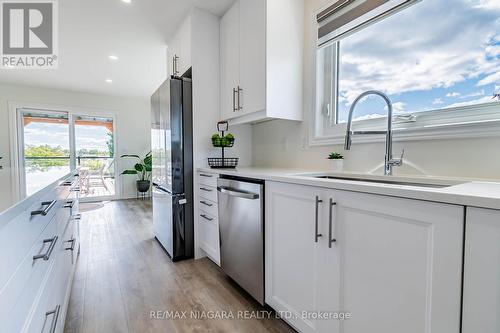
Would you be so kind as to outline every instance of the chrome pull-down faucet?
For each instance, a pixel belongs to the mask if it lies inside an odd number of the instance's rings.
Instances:
[[[399,159],[393,159],[392,148],[392,117],[393,111],[392,104],[388,96],[382,92],[375,90],[371,90],[363,93],[356,98],[352,104],[349,112],[346,132],[344,150],[350,150],[352,143],[352,135],[372,135],[381,134],[386,135],[385,155],[384,164],[384,175],[392,175],[393,166],[401,166],[403,163],[404,150]],[[355,108],[359,101],[369,95],[377,95],[383,98],[387,105],[388,110],[387,125],[387,131],[352,131],[352,119]]]

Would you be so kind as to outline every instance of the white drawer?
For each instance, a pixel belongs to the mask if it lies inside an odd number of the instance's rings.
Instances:
[[[216,187],[209,186],[207,185],[199,184],[199,190],[198,192],[200,197],[207,199],[213,202],[217,202],[217,191]]]
[[[200,246],[211,259],[218,265],[220,265],[220,247],[219,232],[218,219],[214,216],[210,215],[207,211],[200,210],[198,219],[199,223]]]
[[[0,327],[8,323],[9,330],[0,329],[3,332],[20,332],[23,325],[38,294],[42,287],[44,279],[55,262],[59,247],[62,240],[58,232],[59,225],[58,221],[61,217],[56,215],[36,241],[28,254],[20,264],[15,272],[4,286],[0,292]],[[46,258],[33,259],[36,256],[41,256],[46,254]],[[61,210],[61,214],[65,212]]]
[[[67,285],[67,279],[65,266],[61,264],[61,256],[59,256],[53,266],[50,273],[45,281],[44,286],[40,295],[35,304],[33,304],[33,311],[32,315],[25,323],[22,330],[17,332],[50,332],[51,325],[55,325],[55,332],[63,332],[64,328],[65,311],[68,309],[65,306],[65,293]]]
[[[208,213],[213,216],[218,217],[218,206],[216,202],[214,202],[202,197],[200,197],[199,200],[199,208],[204,211]]]
[[[68,223],[59,223],[59,228],[63,225],[67,226],[64,231],[60,236],[61,240],[54,251],[54,263],[43,287],[43,293],[32,306],[33,316],[28,318],[24,325],[25,332],[48,332],[51,324],[55,320],[56,332],[62,332],[64,327],[65,313],[67,309],[67,305],[66,298],[69,297],[69,286],[76,262],[78,247],[78,239],[75,234],[77,222],[72,220]]]
[[[2,250],[0,253],[0,290],[4,286],[7,281],[12,275],[30,249],[57,212],[61,210],[66,200],[57,200],[49,210],[46,204],[43,208],[41,202],[51,202],[53,197],[47,196],[36,202],[26,211],[17,216],[0,230],[0,242]],[[45,216],[41,214],[32,216],[30,212],[43,209],[47,207],[47,213]]]
[[[199,172],[198,175],[198,180],[199,184],[207,185],[208,186],[215,187],[217,186],[217,182],[218,174],[216,174],[205,172]]]

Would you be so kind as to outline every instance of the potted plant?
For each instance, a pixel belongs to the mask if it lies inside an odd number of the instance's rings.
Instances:
[[[218,133],[214,133],[216,134],[213,134],[211,139],[214,147],[221,147],[228,148],[233,146],[234,145],[235,139],[234,135],[230,133],[223,135],[223,136]]]
[[[329,154],[330,155],[326,158],[330,161],[332,169],[335,171],[342,171],[343,169],[343,161],[344,157],[340,153],[334,152],[333,152]]]
[[[138,179],[136,184],[138,192],[143,193],[148,192],[150,188],[150,183],[152,167],[152,157],[150,151],[145,157],[141,159],[139,155],[122,155],[121,158],[134,158],[138,160],[138,163],[135,164],[133,169],[124,170],[121,174],[124,175],[137,175]]]

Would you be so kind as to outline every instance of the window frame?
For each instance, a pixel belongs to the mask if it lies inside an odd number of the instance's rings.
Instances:
[[[399,115],[393,116],[394,141],[431,140],[467,138],[496,137],[500,136],[500,102],[495,103],[487,103],[465,106],[404,113],[407,116],[415,116],[415,120],[405,119]],[[312,79],[313,86],[312,93],[312,111],[309,118],[309,146],[320,146],[344,143],[346,123],[336,123],[332,126],[330,134],[323,135],[318,129],[323,128],[328,120],[322,115],[319,109],[318,90],[318,51],[322,48],[340,41],[348,35],[340,35],[339,38],[319,46],[318,30],[317,15],[337,1],[332,1],[314,12],[310,19],[311,35]],[[360,130],[386,129],[387,117],[361,120],[353,122],[353,127]],[[359,143],[385,142],[385,136],[369,135],[357,136],[352,141]],[[365,28],[371,24],[375,24],[386,17],[385,15],[371,22],[365,23],[350,33],[354,33]],[[338,75],[334,73],[336,85],[334,89],[337,95],[331,99],[334,100],[338,99]],[[395,11],[404,10],[414,3],[421,0],[415,0]],[[335,101],[335,118],[338,118]],[[340,62],[337,56],[336,63]],[[338,56],[338,48],[336,50]]]

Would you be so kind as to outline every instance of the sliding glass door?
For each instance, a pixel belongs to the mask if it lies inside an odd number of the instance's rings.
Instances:
[[[116,196],[114,122],[112,117],[106,117],[41,110],[29,109],[18,109],[19,181],[20,194],[21,198],[31,195],[67,174],[72,170],[79,172],[80,192],[82,199],[97,200],[103,200],[112,198]]]
[[[113,122],[113,118],[94,117],[82,115],[74,116],[76,164],[76,167],[80,175],[80,193],[81,197],[107,197],[115,195],[115,172]]]
[[[24,174],[21,183],[24,183],[24,194],[28,196],[36,192],[70,172],[70,153],[69,122],[68,113],[23,111],[21,117],[23,140],[22,153],[24,160]]]

